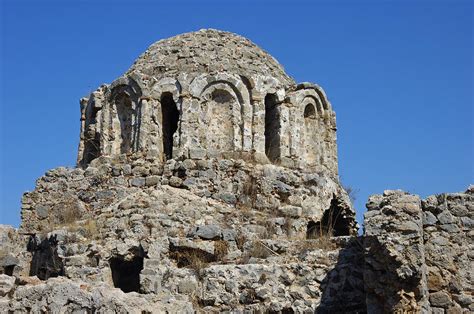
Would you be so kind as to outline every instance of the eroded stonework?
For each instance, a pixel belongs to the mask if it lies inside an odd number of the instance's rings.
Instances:
[[[183,313],[206,312],[259,313],[377,313],[388,312],[459,313],[472,311],[472,253],[473,189],[465,193],[441,195],[420,201],[419,197],[398,191],[389,191],[368,201],[364,236],[358,236],[354,208],[338,177],[335,114],[322,88],[314,84],[294,82],[271,56],[246,39],[234,34],[215,30],[200,30],[160,41],[152,45],[123,76],[81,100],[81,131],[77,168],[54,168],[37,180],[35,190],[24,194],[22,201],[22,222],[19,230],[0,225],[0,311],[20,313],[76,313]]]
[[[326,171],[337,177],[336,125],[334,112],[324,92],[319,86],[309,83],[296,84],[284,71],[275,59],[245,38],[230,33],[214,30],[202,30],[197,32],[184,34],[155,43],[138,59],[126,74],[109,85],[103,85],[88,97],[81,100],[82,123],[78,162],[84,168],[94,159],[100,156],[113,156],[141,152],[165,161],[171,158],[198,158],[217,157],[229,159],[250,158],[260,163],[271,162],[282,166],[310,171]]]

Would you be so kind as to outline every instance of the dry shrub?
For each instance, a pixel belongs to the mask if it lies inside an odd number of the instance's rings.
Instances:
[[[246,304],[250,304],[254,303],[257,299],[257,296],[255,288],[249,287],[242,292],[240,300],[241,300],[241,303]]]
[[[170,257],[177,261],[178,267],[185,267],[194,270],[199,277],[201,270],[207,267],[209,263],[215,260],[215,256],[204,251],[197,249],[178,249],[170,252]]]
[[[289,217],[285,217],[285,222],[283,226],[282,227],[283,231],[287,234],[288,237],[292,237],[293,233],[292,231],[293,227],[293,218]]]
[[[262,239],[271,239],[273,235],[275,235],[277,232],[277,228],[275,222],[270,220],[268,220],[264,222],[265,231],[261,234],[260,235]]]
[[[331,223],[327,226],[323,226],[320,222],[314,223],[310,227],[311,221],[308,225],[307,234],[307,240],[302,242],[301,249],[302,251],[314,249],[333,250],[337,245],[331,240],[333,233],[333,224]]]
[[[248,253],[250,257],[259,258],[263,259],[267,258],[272,254],[271,250],[266,247],[261,241],[254,241],[251,248]]]
[[[91,219],[88,219],[84,224],[82,228],[83,228],[85,234],[83,235],[87,238],[92,239],[97,239],[99,235],[99,230],[96,221]]]
[[[255,205],[258,193],[258,185],[256,177],[250,176],[249,179],[244,182],[243,185],[242,189],[243,189],[242,193],[247,196],[249,197],[249,202],[250,202],[249,206],[253,208]]]
[[[186,233],[184,229],[182,228],[173,228],[168,231],[168,236],[171,237],[185,237],[186,235]]]
[[[68,199],[63,202],[54,206],[54,212],[59,212],[58,217],[59,223],[64,224],[70,224],[80,219],[83,214],[83,212],[80,207],[79,203],[78,202],[80,201],[73,199]]]
[[[0,260],[6,257],[8,254],[9,253],[7,249],[1,248],[0,251]]]
[[[357,192],[358,194],[359,190],[352,187],[353,186],[344,185],[343,188],[346,192],[348,195],[350,199],[352,204],[354,205],[355,201],[357,197]]]
[[[235,238],[235,241],[238,249],[242,251],[243,251],[243,249],[244,245],[247,240],[244,234],[240,232],[239,232]]]
[[[302,240],[297,244],[297,248],[301,253],[312,250],[319,249],[327,251],[334,250],[337,246],[331,239],[329,236],[324,236],[315,239],[307,240]]]
[[[220,261],[227,255],[229,246],[227,241],[221,240],[219,240],[214,242],[214,255],[216,260]]]

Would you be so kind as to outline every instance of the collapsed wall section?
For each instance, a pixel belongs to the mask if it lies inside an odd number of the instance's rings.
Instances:
[[[365,266],[364,277],[367,296],[367,312],[405,311],[443,313],[465,313],[474,311],[473,295],[474,289],[473,255],[474,248],[472,228],[474,224],[474,187],[472,186],[464,193],[455,193],[432,196],[422,201],[416,196],[400,191],[385,191],[383,195],[372,196],[367,203],[368,211],[365,215]]]
[[[423,214],[424,245],[427,271],[427,287],[429,291],[429,303],[434,313],[449,311],[453,313],[464,311],[474,312],[473,294],[474,290],[474,200],[474,186],[472,186],[464,193],[454,193],[431,196],[422,202]]]

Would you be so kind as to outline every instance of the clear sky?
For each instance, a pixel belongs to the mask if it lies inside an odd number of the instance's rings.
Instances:
[[[34,189],[35,180],[53,167],[75,165],[79,134],[79,99],[103,83],[109,83],[123,74],[138,56],[156,40],[203,28],[215,28],[237,33],[247,37],[273,55],[298,82],[309,81],[317,83],[324,88],[337,114],[338,132],[339,168],[343,183],[358,190],[356,204],[359,222],[362,217],[368,196],[389,189],[400,188],[424,197],[435,193],[462,191],[473,181],[473,1],[289,1],[214,1],[166,1],[42,1],[0,0],[1,45],[0,66],[0,223],[18,225],[20,221],[20,202],[23,191]]]

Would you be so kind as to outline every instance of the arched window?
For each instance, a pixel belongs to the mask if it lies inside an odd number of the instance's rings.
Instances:
[[[121,138],[120,145],[120,153],[127,153],[133,150],[134,143],[136,138],[137,124],[136,118],[137,116],[135,107],[130,96],[126,93],[122,92],[115,97],[115,104],[117,112],[118,119],[120,124],[120,134]]]
[[[162,120],[162,133],[163,149],[164,155],[166,160],[173,158],[172,150],[173,152],[173,134],[177,131],[178,127],[179,117],[179,112],[174,101],[171,93],[164,93],[161,98]]]
[[[279,108],[277,104],[277,98],[275,94],[267,94],[265,98],[265,153],[268,158],[272,163],[277,161],[280,157],[280,130],[281,126],[280,121],[280,113]]]
[[[311,104],[306,105],[304,113],[304,118],[315,118],[316,116],[315,108],[314,105],[310,103]]]
[[[87,105],[85,114],[84,135],[84,146],[83,157],[80,163],[83,167],[88,165],[91,161],[99,157],[101,152],[100,145],[100,133],[96,130],[97,126],[97,117],[98,109],[96,109],[93,102],[88,102]]]
[[[315,106],[311,103],[306,105],[304,112],[304,145],[305,161],[309,164],[314,164],[316,161],[316,153],[318,146],[318,142],[316,113]]]

